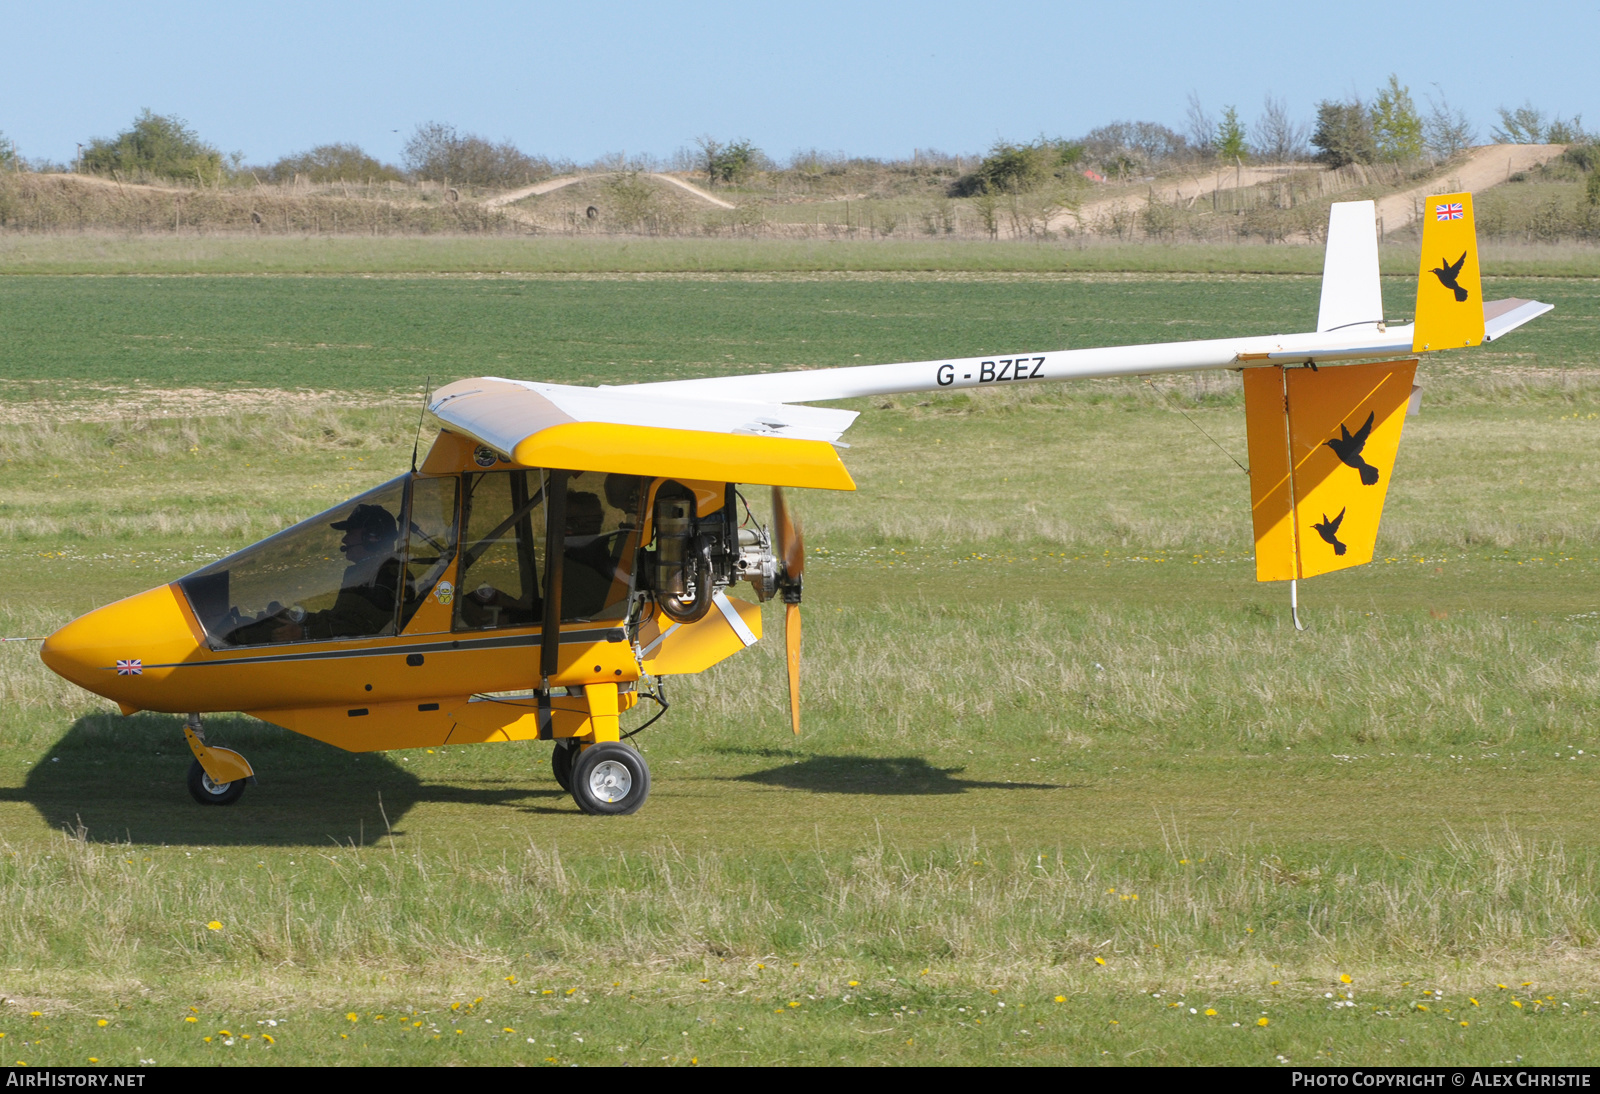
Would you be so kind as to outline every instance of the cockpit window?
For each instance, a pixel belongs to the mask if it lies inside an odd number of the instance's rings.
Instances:
[[[213,646],[253,646],[279,642],[383,636],[397,633],[397,616],[407,576],[400,553],[403,547],[399,522],[403,512],[407,476],[403,476],[182,578],[179,583]]]
[[[456,630],[479,630],[542,625],[548,531],[546,497],[552,474],[537,469],[470,473],[464,477],[462,546],[455,624]],[[625,618],[632,585],[632,557],[637,543],[643,480],[636,476],[588,472],[567,475],[561,604],[563,621],[582,622]]]

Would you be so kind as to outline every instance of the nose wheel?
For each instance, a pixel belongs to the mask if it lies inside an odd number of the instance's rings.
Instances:
[[[183,728],[184,735],[194,757],[187,775],[187,788],[196,802],[203,805],[230,805],[241,797],[247,784],[254,781],[254,773],[249,763],[236,750],[206,745],[200,714],[190,714]]]
[[[246,780],[242,778],[220,783],[213,780],[197,759],[191,761],[187,776],[187,786],[191,795],[196,802],[203,805],[229,805],[240,799],[246,787]]]
[[[592,746],[577,755],[572,765],[570,790],[576,803],[583,812],[593,815],[624,815],[636,812],[649,796],[650,774],[646,763],[638,752],[619,742],[604,742]]]

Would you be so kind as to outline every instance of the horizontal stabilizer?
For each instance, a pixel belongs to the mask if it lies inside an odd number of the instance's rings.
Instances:
[[[1485,327],[1484,342],[1492,342],[1520,326],[1552,310],[1554,305],[1516,298],[1484,302]]]

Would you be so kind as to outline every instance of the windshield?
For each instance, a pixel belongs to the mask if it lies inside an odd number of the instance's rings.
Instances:
[[[213,645],[251,646],[277,642],[379,636],[397,634],[397,614],[405,581],[400,530],[408,476],[402,476],[185,577],[179,583]],[[446,553],[442,547],[433,551],[434,559]],[[434,562],[419,568],[430,571],[439,566]]]

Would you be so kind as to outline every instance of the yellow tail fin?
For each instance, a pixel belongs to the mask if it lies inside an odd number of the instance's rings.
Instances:
[[[1412,388],[1416,361],[1410,360],[1320,369],[1259,367],[1243,371],[1258,581],[1304,578],[1370,562]]]
[[[1420,352],[1480,344],[1484,340],[1485,322],[1471,192],[1429,196],[1424,201],[1421,257],[1412,352]]]

